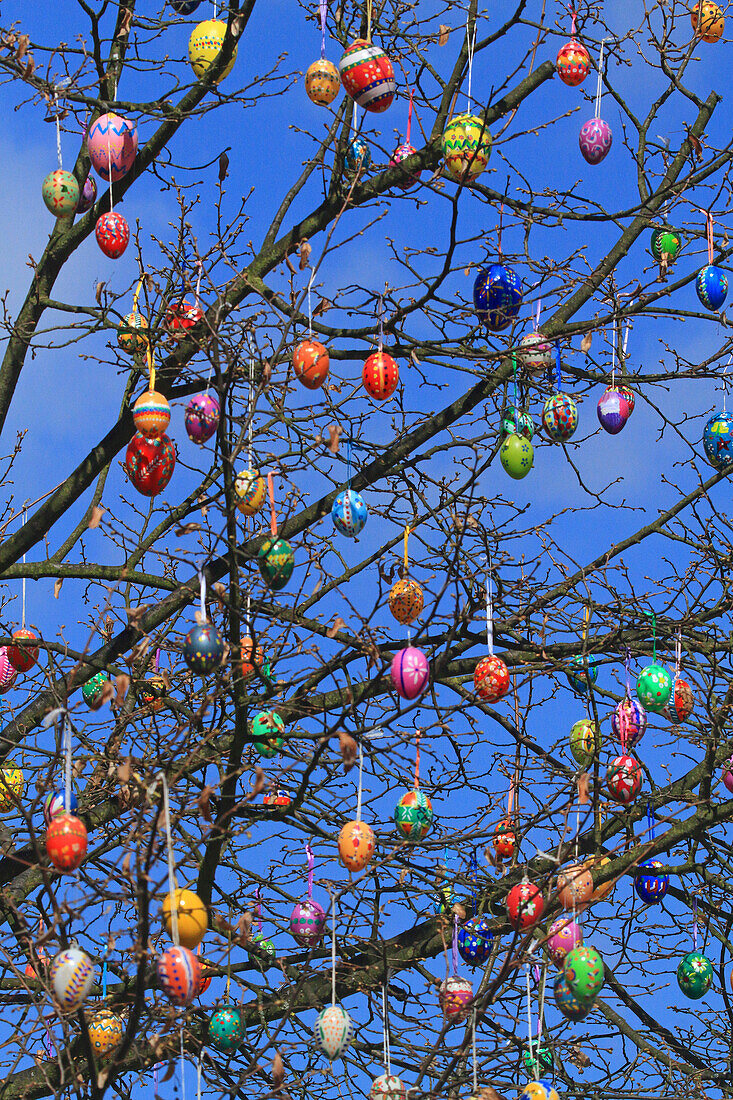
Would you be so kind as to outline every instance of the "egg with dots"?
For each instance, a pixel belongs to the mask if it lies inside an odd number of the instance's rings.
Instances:
[[[379,351],[369,356],[364,364],[362,374],[362,382],[367,393],[376,401],[382,401],[388,399],[395,391],[399,382],[399,368],[394,359],[387,353]]]
[[[99,1058],[105,1058],[121,1043],[126,1028],[123,1019],[111,1010],[103,1008],[94,1013],[88,1024],[88,1029],[90,1041],[95,1054]]]
[[[188,889],[177,889],[165,896],[162,907],[162,919],[167,934],[172,937],[172,913],[176,912],[179,943],[190,950],[198,946],[205,934],[208,926],[208,913],[206,907],[198,895]]]
[[[507,694],[510,684],[508,669],[504,661],[496,655],[492,654],[482,659],[476,666],[473,679],[474,691],[483,702],[493,703],[499,701]]]
[[[42,196],[47,209],[57,218],[66,217],[74,214],[77,210],[79,202],[79,188],[77,180],[72,173],[62,169],[56,169],[45,177],[42,187]]]
[[[200,964],[198,959],[189,948],[182,946],[173,946],[164,951],[157,960],[156,969],[158,984],[172,1003],[178,1005],[189,1005],[198,994],[201,981]]]
[[[591,67],[591,60],[587,48],[574,36],[561,47],[557,55],[556,64],[558,75],[563,83],[572,87],[579,86],[589,75]]]
[[[345,824],[340,831],[338,839],[338,852],[341,863],[351,872],[358,872],[362,870],[370,863],[375,851],[375,839],[373,831],[367,823],[360,821],[350,821]]]
[[[7,764],[0,769],[0,813],[7,813],[17,809],[25,789],[25,779],[22,769]]]
[[[719,6],[711,0],[700,0],[694,3],[690,10],[690,18],[694,33],[705,42],[710,43],[718,42],[722,36],[724,31],[725,21],[723,13]]]
[[[124,316],[117,328],[117,342],[119,347],[128,354],[135,356],[145,353],[149,343],[147,334],[148,322],[139,311],[135,310]]]
[[[339,71],[333,63],[325,58],[320,58],[311,64],[306,71],[305,80],[306,93],[311,102],[320,106],[329,106],[337,96],[341,85]]]
[[[220,405],[216,397],[207,392],[203,394],[195,395],[188,403],[185,414],[185,427],[190,440],[199,445],[206,443],[216,432],[219,424],[220,416]]]
[[[12,634],[13,643],[7,647],[7,656],[10,663],[17,672],[28,672],[37,662],[40,647],[36,644],[38,640],[34,632],[25,628],[20,628]]]
[[[97,242],[102,252],[109,258],[116,259],[120,258],[127,248],[130,238],[129,226],[124,216],[116,212],[108,212],[101,215],[95,226],[95,234]]]
[[[263,506],[266,496],[266,488],[264,479],[254,470],[243,470],[236,476],[234,488],[238,501],[239,512],[247,516],[255,515]]]
[[[117,182],[127,175],[134,163],[138,147],[138,138],[136,124],[131,120],[112,112],[108,112],[99,116],[91,125],[87,135],[87,147],[92,165],[97,173],[106,181]]]
[[[157,391],[149,389],[138,397],[133,408],[133,422],[138,432],[147,438],[154,439],[164,435],[171,419],[171,410],[168,402],[164,395]]]
[[[547,949],[553,962],[559,967],[563,966],[565,958],[569,951],[583,942],[583,934],[581,926],[569,916],[560,916],[553,921],[548,928]]]
[[[393,101],[396,89],[396,84],[393,66],[385,51],[371,42],[363,39],[358,39],[349,45],[343,55],[339,65],[341,81],[347,94],[362,108],[373,113],[380,113],[388,109]]]
[[[81,819],[73,815],[64,813],[59,815],[52,820],[46,831],[46,849],[50,860],[56,870],[66,873],[74,871],[81,865],[87,852],[88,836],[86,827]]]
[[[197,78],[203,77],[217,60],[224,44],[227,28],[227,24],[218,19],[210,19],[202,22],[195,28],[190,37],[188,48],[189,62]],[[233,68],[237,57],[237,49],[235,45],[231,57],[214,81],[217,84],[227,77]]]
[[[492,842],[496,859],[499,861],[509,860],[513,857],[516,847],[516,834],[512,823],[509,819],[505,819],[496,825]]]
[[[324,384],[329,372],[330,361],[328,351],[324,345],[308,337],[299,343],[294,350],[292,360],[294,371],[297,379],[306,388],[312,390],[318,389]]]
[[[421,614],[424,604],[424,597],[422,589],[418,582],[411,578],[407,577],[395,582],[390,591],[388,602],[389,609],[396,621],[404,625],[409,625]]]
[[[558,874],[557,888],[558,898],[563,908],[567,910],[580,911],[586,907],[593,893],[593,879],[591,874],[583,865],[573,865]]]

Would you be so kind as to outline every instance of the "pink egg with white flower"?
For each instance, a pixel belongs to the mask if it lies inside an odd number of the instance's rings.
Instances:
[[[418,697],[425,689],[429,681],[429,662],[424,653],[416,647],[408,646],[398,651],[395,655],[391,664],[390,674],[393,686],[401,697],[408,700],[412,700]]]

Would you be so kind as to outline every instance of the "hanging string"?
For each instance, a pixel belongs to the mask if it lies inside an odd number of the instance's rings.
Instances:
[[[652,622],[653,657],[651,662],[656,663],[656,617],[653,611],[648,611],[644,610],[645,615],[651,618]]]
[[[503,212],[504,206],[503,201],[500,205],[500,216],[499,220],[498,233],[497,249],[500,259],[502,255],[502,244],[503,222]]]
[[[184,1039],[184,1028],[181,1026],[180,1033],[180,1062],[181,1088],[182,1100],[186,1100],[185,1079]]]
[[[328,8],[328,0],[319,0],[320,21],[321,29],[321,60],[325,59],[326,55],[326,23]]]
[[[313,339],[312,316],[312,306],[311,291],[313,282],[315,275],[315,269],[311,267],[310,269],[311,273],[309,279],[307,289],[308,321],[309,338]]]
[[[110,206],[110,213],[113,213],[113,191],[112,168],[111,146],[110,133],[111,128],[110,119],[108,116],[107,123],[108,123],[107,130],[108,162],[109,184]],[[115,100],[116,98],[116,87],[115,89]]]
[[[72,770],[72,752],[71,731],[70,726],[66,721],[66,712],[62,711],[61,716],[62,742],[65,761],[65,812],[71,813],[71,792]]]
[[[359,746],[359,758],[358,781],[356,817],[357,822],[361,822],[362,802],[362,790],[363,768],[363,747],[360,741]]]
[[[404,532],[404,575],[407,576],[408,574],[408,540],[410,532],[410,526],[406,524]]]
[[[273,476],[272,472],[268,472],[267,478],[268,492],[271,510],[271,534],[273,539],[277,538],[277,515],[275,507],[274,490]]]
[[[602,77],[603,75],[603,63],[605,42],[614,40],[611,38],[602,38],[601,43],[598,70],[597,88],[596,92],[595,109],[595,118],[600,119],[600,110],[603,85]]]
[[[452,951],[453,974],[458,975],[458,917],[455,912],[453,915],[453,928]]]
[[[416,792],[419,788],[420,751],[420,742],[421,730],[416,730],[416,758],[414,782],[414,789]]]
[[[336,1006],[336,913],[337,895],[335,891],[332,895],[332,951],[331,955],[332,999],[332,1006]]]
[[[201,1100],[201,1093],[202,1071],[202,1060],[200,1051],[197,1060],[197,1100]]]
[[[25,570],[22,580],[22,609],[21,624],[22,628],[25,628],[26,622],[26,583]],[[23,517],[23,526],[27,525],[27,509],[24,508]],[[25,567],[26,561],[26,554],[24,551],[23,558],[23,564]]]
[[[543,1028],[547,967],[546,959],[543,959],[542,964],[541,978],[539,980],[538,1024],[537,1033],[538,1059],[539,1057],[539,1050]]]
[[[155,389],[156,375],[156,371],[153,352],[152,348],[149,342],[147,344],[147,361],[149,376],[149,388],[151,391]]]
[[[256,892],[256,909],[255,907],[257,930],[261,932],[262,928],[261,905],[261,889],[258,885]]]
[[[520,434],[519,409],[518,389],[517,378],[517,367],[516,354],[512,353],[513,379],[513,396],[514,408],[515,430],[516,434]]]
[[[617,338],[616,319],[614,318],[612,329],[612,365],[611,388],[615,389],[615,374],[617,355]]]
[[[679,679],[681,672],[682,646],[682,631],[680,626],[675,642],[675,679]]]
[[[714,245],[713,216],[711,211],[707,211],[701,210],[700,212],[706,217],[706,226],[708,253],[708,262],[711,266],[713,263],[713,249]]]
[[[387,1076],[391,1076],[391,1062],[390,1039],[388,1016],[387,997],[387,986],[389,979],[389,971],[387,971],[385,984],[382,987],[383,1034],[383,1064],[385,1068]]]
[[[556,389],[559,394],[561,391],[561,355],[559,345],[555,344],[555,358],[556,380]]]
[[[195,306],[200,310],[200,288],[202,277],[202,271],[203,265],[201,260],[199,259],[196,264],[197,276],[195,291]]]
[[[308,873],[308,898],[312,899],[313,887],[314,865],[314,857],[310,842],[305,842],[305,851],[307,859]]]
[[[366,41],[371,43],[372,14],[372,0],[366,0],[367,27],[366,34]]]
[[[254,357],[251,339],[248,333],[249,360],[248,365],[248,382],[249,386],[248,403],[248,469],[252,470],[253,438],[254,391]]]
[[[470,11],[467,11],[466,28],[467,53],[468,57],[468,79],[467,102],[467,111],[470,115],[472,108],[472,73],[475,50],[476,38],[476,23],[474,18],[473,32],[470,29]]]
[[[202,568],[198,568],[197,571],[200,589],[200,614],[203,623],[207,621],[206,603],[207,587],[206,577]]]
[[[472,1059],[473,1081],[473,1096],[475,1097],[478,1091],[477,1078],[477,1060],[476,1037],[476,1002],[474,999],[472,1010]]]
[[[358,108],[356,102],[353,103],[352,118],[352,140],[356,138],[358,131],[358,125],[357,116]]]
[[[698,898],[696,893],[693,896],[692,910],[693,914],[693,947],[695,952],[697,951],[698,943]]]
[[[379,333],[378,351],[380,355],[383,351],[384,333],[383,317],[384,311],[384,299],[381,293],[378,297],[378,311]]]
[[[623,360],[621,366],[623,367],[627,358],[627,351],[630,327],[630,322],[631,321],[627,320],[624,333],[623,346]]]
[[[574,39],[576,35],[576,23],[577,13],[574,7],[570,5],[567,10],[568,10],[571,16],[572,23],[571,30],[571,35]]]
[[[408,119],[406,133],[406,144],[410,145],[411,130],[413,110],[413,98],[415,89],[413,87],[410,91],[408,114]]]
[[[165,774],[160,771],[159,776],[162,783],[164,824],[167,837],[167,855],[169,890],[169,897],[171,921],[171,937],[175,946],[179,946],[178,914],[175,894],[176,888],[175,865],[173,851],[173,841],[170,814],[169,788]]]
[[[108,963],[107,965],[106,951],[105,956],[103,960],[102,973],[102,997],[105,1001],[107,997]]]
[[[542,308],[542,299],[539,297],[536,309],[536,313],[535,326],[537,330],[539,330],[541,310]]]
[[[525,966],[527,1005],[528,1039],[528,1046],[529,1050],[530,1064],[534,1067],[533,1036],[532,1025],[531,1002],[530,969],[530,965],[528,961]]]
[[[489,655],[493,657],[494,651],[493,610],[493,590],[492,561],[490,551],[487,556],[487,562],[488,566],[486,578],[486,618],[487,646]]]
[[[651,841],[655,840],[655,815],[649,800],[647,802],[647,822],[649,838]]]
[[[54,97],[55,120],[56,128],[57,157],[58,161],[58,168],[61,170],[63,166],[62,161],[61,135],[60,120],[60,110],[57,97]]]

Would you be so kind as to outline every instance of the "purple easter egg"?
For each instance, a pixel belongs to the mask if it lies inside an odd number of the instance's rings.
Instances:
[[[393,686],[401,697],[408,700],[412,700],[418,697],[423,692],[429,681],[429,664],[426,656],[422,651],[414,647],[409,646],[397,652],[392,661],[390,673]]]
[[[733,757],[725,767],[722,774],[722,782],[729,792],[733,793]]]
[[[77,207],[77,213],[82,214],[89,210],[96,202],[97,194],[97,188],[95,179],[90,173],[85,182],[79,200]]]
[[[579,144],[582,155],[589,164],[596,165],[604,159],[610,150],[612,143],[612,132],[610,126],[603,120],[599,118],[592,118],[583,125],[579,134]]]
[[[193,396],[186,409],[185,418],[185,425],[188,436],[195,443],[202,444],[209,440],[216,431],[218,426],[220,415],[220,407],[218,401],[208,393]]]
[[[289,924],[290,932],[299,944],[306,947],[316,947],[321,940],[326,921],[326,915],[320,904],[312,898],[307,898],[296,904],[291,913]]]
[[[610,434],[614,435],[619,433],[625,425],[631,413],[628,401],[622,391],[612,387],[608,387],[599,400],[597,408],[597,413],[599,421],[604,430]]]

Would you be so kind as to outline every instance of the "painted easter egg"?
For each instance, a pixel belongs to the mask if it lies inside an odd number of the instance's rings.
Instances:
[[[334,526],[339,533],[347,537],[356,538],[365,526],[368,515],[368,509],[361,495],[353,489],[348,488],[339,493],[333,502],[331,514]]]
[[[397,364],[391,356],[384,352],[376,352],[369,356],[364,364],[362,372],[362,383],[368,394],[376,401],[386,400],[394,393],[399,381],[399,369]]]
[[[618,703],[611,718],[613,734],[620,739],[622,750],[632,749],[641,742],[647,727],[648,720],[645,708],[638,701],[627,697]]]
[[[608,123],[601,119],[593,117],[586,122],[581,128],[579,135],[579,142],[580,150],[585,160],[592,165],[596,165],[604,160],[611,148],[612,142],[612,132]]]
[[[330,360],[328,351],[322,343],[309,338],[300,342],[294,350],[292,360],[295,375],[302,385],[308,389],[313,390],[317,389],[323,385],[329,373]]]
[[[531,442],[516,433],[512,433],[503,442],[500,451],[500,461],[506,473],[515,480],[519,480],[527,476],[533,466],[534,449]]]
[[[99,702],[105,687],[109,679],[108,674],[104,671],[99,671],[86,681],[82,687],[82,696],[85,702],[90,708],[94,708]]]
[[[392,63],[383,49],[364,39],[357,39],[345,50],[339,65],[341,80],[346,92],[361,108],[374,113],[380,113],[388,109],[394,99],[396,84]]]
[[[575,761],[584,769],[588,769],[603,743],[599,727],[590,718],[586,717],[575,722],[570,730],[569,745],[571,753]]]
[[[289,924],[290,931],[297,943],[305,947],[312,948],[318,945],[323,935],[326,922],[326,915],[320,904],[312,898],[307,898],[295,905],[291,913]]]
[[[683,678],[675,677],[671,695],[669,701],[662,712],[674,725],[685,721],[694,711],[694,696],[690,686]]]
[[[708,264],[698,272],[696,280],[696,290],[699,301],[709,310],[717,312],[726,300],[728,290],[728,277],[723,269],[713,264]]]
[[[178,929],[178,937],[181,945],[191,950],[197,947],[205,935],[208,925],[208,911],[200,897],[194,891],[179,888],[166,895],[163,901],[161,914],[164,927],[167,934],[172,937],[172,910],[176,914]]]
[[[263,805],[270,809],[284,809],[290,806],[293,800],[289,792],[279,788],[263,794]]]
[[[442,148],[446,172],[450,177],[458,182],[468,182],[476,179],[487,166],[491,154],[492,139],[484,121],[476,115],[465,113],[453,117],[446,126],[443,134]]]
[[[501,861],[512,859],[516,846],[516,834],[512,823],[510,819],[505,819],[497,824],[495,828],[492,843],[497,860]]]
[[[81,190],[77,211],[78,214],[84,214],[93,206],[97,199],[97,187],[95,178],[90,173],[87,177]]]
[[[339,71],[333,63],[325,58],[319,58],[308,67],[305,77],[305,87],[308,98],[315,104],[321,106],[329,106],[337,97],[341,84]]]
[[[389,162],[389,167],[396,167],[416,152],[415,147],[408,143],[403,143],[394,150]],[[405,175],[404,173],[396,185],[403,190],[407,190],[419,182],[422,169],[418,169]]]
[[[218,629],[211,622],[197,624],[190,629],[183,642],[182,653],[187,666],[191,671],[199,675],[206,676],[214,672],[221,665],[225,651],[224,639]]]
[[[543,1079],[529,1082],[525,1087],[518,1100],[559,1100],[559,1095],[550,1080]]]
[[[484,915],[474,917],[462,923],[459,929],[457,937],[457,946],[462,959],[470,965],[478,966],[484,965],[490,956],[494,941],[494,936],[490,918]]]
[[[724,31],[725,20],[723,13],[718,5],[710,0],[700,0],[694,3],[690,10],[690,17],[694,33],[707,43],[715,43],[721,38]]]
[[[531,441],[533,438],[535,430],[535,426],[531,416],[528,412],[524,411],[513,405],[508,405],[502,418],[501,429],[503,435],[508,436],[514,433],[518,434]]]
[[[37,663],[39,652],[39,647],[37,643],[38,639],[34,632],[23,627],[14,631],[12,636],[13,642],[6,650],[8,660],[14,669],[19,672],[27,672]]]
[[[496,655],[492,654],[481,659],[475,669],[473,678],[474,690],[480,699],[489,703],[495,703],[506,695],[510,686],[510,681],[508,669],[504,661]]]
[[[361,821],[349,821],[341,828],[338,839],[338,852],[341,863],[351,872],[358,872],[364,869],[372,859],[375,849],[375,837],[373,831],[369,825]]]
[[[613,435],[618,434],[624,427],[631,414],[628,401],[624,393],[617,387],[609,386],[600,397],[597,407],[597,413],[599,422],[605,431]]]
[[[644,708],[648,711],[662,713],[671,696],[673,685],[673,678],[669,671],[663,666],[657,663],[653,663],[643,668],[637,679],[636,690],[638,698]]]
[[[266,495],[266,488],[264,479],[256,472],[251,470],[240,471],[236,477],[234,486],[238,501],[238,509],[245,515],[254,515],[260,510],[265,501]]]
[[[19,803],[23,796],[25,785],[24,774],[22,769],[5,764],[0,770],[0,813],[7,813],[18,808]]]
[[[640,899],[647,905],[660,903],[667,894],[669,886],[669,875],[656,873],[657,869],[665,865],[656,859],[651,859],[640,863],[634,879],[634,889]]]
[[[331,1061],[341,1056],[353,1041],[355,1034],[353,1022],[347,1011],[340,1005],[332,1004],[321,1010],[314,1026],[314,1040],[316,1048]]]
[[[422,613],[424,602],[423,590],[418,582],[411,578],[407,577],[395,582],[390,591],[388,602],[389,609],[396,621],[404,625],[410,624]]]
[[[611,879],[595,887],[589,903],[594,904],[603,900],[612,893],[616,884],[615,879]],[[584,866],[592,872],[607,868],[611,864],[611,860],[609,856],[604,856],[599,860],[592,858],[584,862]]]
[[[597,996],[605,981],[605,973],[603,960],[600,954],[595,948],[585,945],[580,945],[570,950],[565,958],[563,972],[568,985],[571,990],[579,1000],[592,1000]]]
[[[256,672],[264,672],[265,661],[264,652],[261,646],[256,646],[251,638],[247,637],[242,639],[240,645],[241,661],[240,668],[243,679],[247,679],[252,676]]]
[[[164,395],[154,390],[147,390],[138,397],[133,408],[133,421],[138,432],[147,438],[157,438],[165,434],[171,418],[170,406]]]
[[[179,14],[186,16],[192,14],[199,6],[202,0],[170,0],[171,7]]]
[[[282,746],[284,739],[282,735],[285,729],[285,724],[281,716],[275,710],[263,710],[256,715],[251,724],[251,731],[255,749],[263,756],[267,758],[273,758]]]
[[[517,316],[523,300],[523,288],[521,279],[512,268],[500,263],[493,263],[480,270],[474,282],[473,293],[474,306],[478,319],[489,327],[493,331],[502,331],[510,326]]]
[[[557,55],[556,66],[558,74],[562,82],[569,86],[573,87],[581,85],[589,74],[591,69],[591,60],[587,48],[574,36],[561,47]]]
[[[356,172],[360,170],[365,171],[371,166],[371,152],[367,141],[362,137],[358,135],[350,141],[345,154],[345,164],[347,169],[352,172]]]
[[[116,259],[121,257],[128,245],[130,238],[130,233],[128,223],[122,215],[115,211],[102,214],[95,224],[95,236],[100,249],[109,258]]]
[[[189,62],[197,78],[203,77],[216,61],[221,51],[226,35],[226,23],[218,19],[210,19],[202,22],[194,29],[190,37],[188,47]],[[231,71],[235,63],[237,55],[236,45],[231,58],[215,81],[216,85],[222,81]]]
[[[431,801],[424,792],[415,789],[406,792],[401,796],[395,808],[394,818],[397,829],[404,838],[411,841],[418,841],[423,839],[429,831],[433,820],[433,810]]]
[[[91,1044],[97,1057],[103,1058],[110,1054],[121,1042],[125,1032],[125,1025],[123,1020],[120,1016],[108,1009],[103,1008],[96,1011],[88,1023],[88,1030]]]
[[[624,805],[631,803],[639,793],[642,782],[642,773],[640,764],[632,757],[625,754],[614,759],[609,765],[606,775],[606,782],[610,796],[614,801]]]
[[[391,662],[390,673],[391,681],[394,688],[401,697],[407,700],[412,700],[420,696],[428,685],[430,673],[428,660],[423,652],[415,647],[409,646],[398,651]]]
[[[73,215],[77,210],[79,203],[79,185],[74,175],[70,172],[59,168],[48,174],[43,181],[42,190],[43,200],[49,211],[57,218]]]
[[[540,332],[534,331],[524,335],[521,339],[517,356],[525,370],[533,376],[544,376],[552,367],[555,359],[553,344]]]
[[[593,1004],[592,1000],[582,1001],[572,992],[563,973],[560,973],[555,980],[553,991],[556,1004],[561,1013],[569,1019],[575,1022],[582,1020],[591,1011]]]
[[[733,464],[733,414],[726,411],[721,411],[710,417],[705,426],[703,433],[703,444],[706,456],[711,465],[718,470],[726,469]]]
[[[185,414],[185,425],[188,436],[194,443],[203,444],[211,438],[217,430],[220,417],[220,408],[219,401],[210,393],[196,394],[188,403]]]
[[[696,1000],[702,998],[711,987],[714,975],[712,963],[702,952],[695,950],[682,957],[677,969],[677,979],[679,987],[683,994],[690,999]]]
[[[46,850],[51,862],[56,869],[64,873],[75,871],[82,863],[87,851],[88,841],[88,836],[86,827],[81,819],[71,814],[63,813],[53,819],[47,829],[46,834]]]
[[[563,908],[567,910],[579,911],[586,907],[593,893],[593,879],[591,874],[584,866],[575,864],[559,873],[557,884],[558,899]]]
[[[264,958],[260,957],[256,960],[259,968],[263,971],[269,968],[271,964],[270,960],[276,959],[276,950],[272,941],[268,940],[261,931],[257,931],[252,935],[249,946],[253,945],[267,957]]]
[[[565,442],[571,438],[577,429],[578,421],[578,411],[576,403],[570,395],[563,393],[556,393],[547,398],[543,408],[542,417],[542,424],[549,439],[556,442]]]
[[[401,1079],[391,1074],[385,1073],[374,1079],[370,1088],[369,1096],[369,1100],[406,1100],[407,1091]]]
[[[50,825],[51,821],[62,814],[67,814],[76,815],[78,808],[78,802],[76,794],[72,791],[70,793],[70,798],[67,802],[65,789],[59,788],[46,795],[43,805],[43,814],[46,825]]]
[[[521,882],[511,888],[506,899],[507,912],[510,923],[516,930],[520,931],[530,928],[541,919],[544,909],[544,902],[541,889],[531,882]]]
[[[148,328],[148,323],[144,316],[136,310],[123,317],[117,328],[117,342],[119,347],[128,354],[137,355],[145,353],[149,342],[146,332]]]
[[[134,435],[127,448],[125,462],[125,468],[132,484],[138,492],[147,497],[154,497],[164,490],[172,478],[176,462],[176,453],[174,445],[166,434],[151,440],[139,432]]]
[[[680,232],[672,227],[666,225],[653,229],[651,237],[651,248],[652,254],[657,262],[662,262],[665,256],[670,262],[675,260],[681,248],[682,240]]]
[[[5,694],[14,684],[17,677],[17,671],[11,662],[8,653],[8,647],[0,646],[0,694]]]
[[[208,1027],[208,1038],[211,1044],[223,1053],[238,1049],[244,1039],[245,1027],[241,1012],[237,1009],[227,1005],[217,1010],[211,1017]]]
[[[75,945],[58,952],[52,961],[49,970],[49,982],[59,1007],[66,1012],[77,1011],[86,999],[94,983],[95,977],[95,969],[89,956]]]
[[[471,1008],[474,999],[471,981],[454,974],[443,981],[440,986],[438,996],[444,1018],[452,1024],[458,1024],[466,1018]]]
[[[168,305],[164,316],[163,323],[166,331],[173,341],[178,342],[186,338],[194,327],[204,319],[205,315],[203,310],[197,302],[184,297],[180,297]]]
[[[560,916],[551,923],[548,929],[547,950],[556,966],[562,967],[566,956],[569,951],[583,943],[583,931],[579,924],[568,916]]]
[[[158,958],[156,965],[157,983],[171,1002],[177,1005],[189,1005],[198,994],[200,982],[200,962],[191,950],[183,946],[172,946],[163,952]]]
[[[125,176],[133,166],[138,148],[138,136],[135,122],[113,112],[108,112],[98,117],[92,124],[87,135],[87,147],[92,165],[97,173],[106,181],[110,182],[110,167],[112,181],[117,182]]]
[[[598,658],[590,655],[577,655],[570,661],[570,666],[566,671],[566,676],[571,687],[577,694],[584,695],[588,693],[590,683],[596,684],[598,676]]]
[[[258,554],[258,564],[262,577],[269,588],[274,591],[279,591],[285,587],[294,570],[294,552],[289,542],[281,538],[268,538],[264,542]]]

